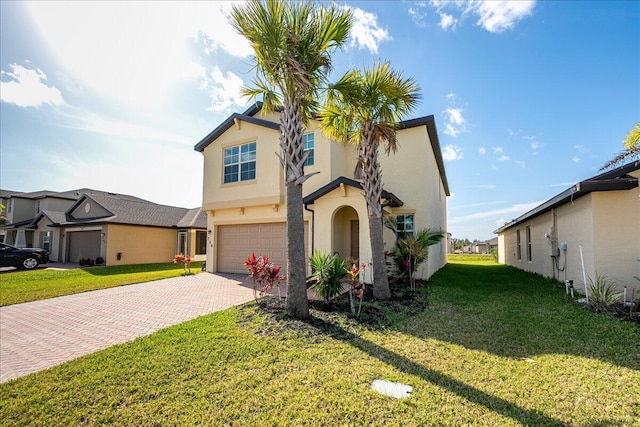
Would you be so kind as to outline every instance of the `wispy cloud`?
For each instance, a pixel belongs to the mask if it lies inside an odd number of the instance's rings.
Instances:
[[[533,14],[536,2],[532,0],[509,1],[507,0],[486,0],[450,1],[432,0],[428,3],[438,11],[440,19],[439,26],[445,30],[455,30],[456,26],[468,16],[473,16],[477,17],[476,25],[492,33],[500,33],[514,28],[520,21]]]
[[[241,96],[241,89],[243,86],[243,80],[232,72],[223,73],[216,65],[213,70],[209,75],[202,78],[201,86],[208,91],[211,101],[210,107],[207,108],[208,111],[225,111],[229,112],[234,106],[246,105],[247,100]]]
[[[450,105],[442,112],[445,119],[445,128],[444,133],[454,137],[458,136],[461,132],[465,132],[467,128],[466,124],[466,120],[463,114],[463,108],[458,105],[458,99],[455,93],[449,93],[446,97]]]
[[[442,154],[445,161],[452,161],[459,160],[463,158],[463,150],[459,147],[452,145],[445,145],[444,149]]]
[[[0,98],[2,102],[14,104],[20,107],[38,107],[44,104],[48,104],[56,106],[62,105],[65,102],[59,89],[53,86],[46,86],[47,76],[41,69],[29,69],[15,63],[9,65],[10,71],[1,70],[1,75],[3,78],[0,82]]]
[[[494,189],[498,186],[494,185],[488,184],[481,184],[480,185],[470,186],[467,188],[487,189]]]
[[[516,204],[505,208],[478,212],[465,216],[450,218],[448,221],[449,224],[459,224],[468,221],[496,217],[500,217],[508,215],[516,217],[521,215],[529,211],[542,203],[544,201],[535,201],[526,203]]]
[[[573,156],[572,159],[573,162],[575,163],[579,163],[581,162],[581,158],[577,156]]]

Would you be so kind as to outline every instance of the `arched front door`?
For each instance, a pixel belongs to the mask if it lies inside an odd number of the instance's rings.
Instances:
[[[343,259],[351,258],[358,259],[360,250],[359,245],[359,218],[355,209],[349,206],[343,206],[336,211],[333,218],[332,231],[332,251],[340,254]]]

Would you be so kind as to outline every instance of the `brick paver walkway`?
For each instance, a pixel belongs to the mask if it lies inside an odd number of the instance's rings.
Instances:
[[[162,280],[90,292],[4,307],[0,307],[0,383],[51,367],[92,352],[150,334],[160,329],[220,310],[249,301],[253,298],[253,290],[244,284],[245,275],[228,275],[222,276],[206,273],[196,275]]]

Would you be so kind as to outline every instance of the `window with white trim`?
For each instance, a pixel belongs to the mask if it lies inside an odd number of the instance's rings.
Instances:
[[[254,180],[256,176],[256,142],[245,144],[224,149],[224,183],[230,183]]]
[[[309,155],[305,161],[303,166],[310,166],[314,165],[314,133],[310,133],[303,135],[302,139],[304,146],[304,152],[309,152]]]
[[[396,226],[399,238],[409,235],[413,235],[415,230],[414,227],[414,214],[403,214],[401,215],[397,215],[396,220]]]

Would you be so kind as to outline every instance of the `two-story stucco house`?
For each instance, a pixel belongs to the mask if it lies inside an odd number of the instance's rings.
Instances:
[[[203,260],[206,249],[206,214],[199,208],[191,209],[161,205],[132,196],[84,188],[63,192],[46,191],[30,192],[20,192],[0,190],[0,201],[5,207],[6,225],[0,227],[3,242],[18,247],[41,247],[50,251],[50,260],[54,262],[77,262],[82,258],[94,260],[100,256],[107,265],[170,262],[177,253],[187,254],[194,260]]]
[[[243,264],[249,254],[269,255],[274,262],[285,267],[287,249],[285,191],[282,167],[276,154],[279,150],[279,113],[262,114],[259,102],[240,114],[233,114],[194,147],[204,155],[203,209],[208,213],[207,269],[211,272],[245,273]],[[366,204],[360,182],[353,178],[356,162],[356,150],[352,146],[338,144],[327,139],[319,129],[317,122],[311,121],[304,135],[305,147],[311,152],[305,164],[305,173],[320,172],[303,183],[306,242],[307,253],[316,249],[339,253],[343,258],[352,257],[366,263],[372,261]],[[384,186],[383,201],[385,215],[394,216],[401,230],[408,232],[424,228],[446,232],[446,201],[449,191],[433,115],[401,122],[397,134],[399,149],[395,155],[380,155]],[[427,278],[446,263],[446,241],[430,248],[430,259],[419,271],[420,277]],[[385,230],[385,247],[390,250],[394,243],[394,234]],[[365,280],[371,281],[368,273]]]
[[[584,278],[594,281],[598,275],[603,275],[615,283],[621,292],[626,285],[630,294],[632,288],[636,288],[636,296],[640,295],[640,162],[636,161],[579,182],[530,211],[497,229],[499,248],[499,262],[559,280],[573,280],[577,289],[584,289]]]

